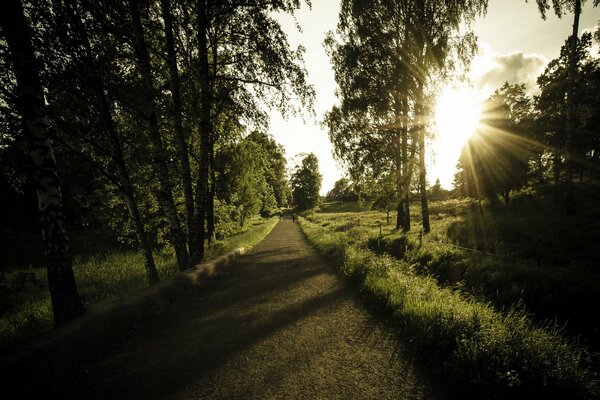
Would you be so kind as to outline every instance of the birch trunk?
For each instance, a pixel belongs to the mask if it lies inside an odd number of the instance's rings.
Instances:
[[[172,95],[173,107],[173,117],[174,129],[177,146],[177,153],[179,158],[181,170],[185,205],[185,214],[187,233],[187,242],[190,253],[197,249],[198,239],[197,225],[194,221],[194,205],[193,190],[188,147],[183,126],[183,118],[180,81],[174,41],[171,5],[170,0],[161,0],[161,7],[165,30],[166,44],[168,59],[170,82],[170,87]]]
[[[52,143],[48,136],[48,124],[43,90],[31,40],[31,33],[23,12],[21,0],[7,0],[3,4],[0,20],[2,31],[10,50],[12,62],[17,81],[18,105],[23,118],[24,128],[30,147],[44,241],[48,282],[55,322],[60,325],[84,313],[84,307],[77,290],[73,272],[68,239],[65,226],[63,205],[58,173]]]
[[[155,90],[153,84],[149,53],[145,41],[138,3],[134,0],[129,0],[129,8],[133,26],[133,33],[138,66],[141,74],[144,93],[144,112],[149,124],[149,137],[153,150],[153,159],[160,186],[158,197],[169,224],[170,240],[174,248],[179,268],[184,270],[188,264],[188,254],[173,196],[167,161],[168,157],[163,144],[158,119],[158,113],[155,98]]]
[[[423,233],[430,233],[430,223],[426,185],[425,144],[425,117],[423,101],[423,86],[421,82],[419,86],[417,94],[417,124],[419,143],[418,147],[419,149],[419,178],[420,196],[422,216]]]
[[[207,36],[209,22],[208,17],[208,0],[197,0],[197,17],[198,33],[197,31],[200,92],[200,160],[198,182],[196,188],[196,199],[195,218],[200,227],[199,232],[199,247],[197,252],[194,256],[195,261],[204,259],[204,242],[206,237],[205,224],[207,209],[209,168],[210,158],[210,138],[212,130],[210,116],[212,102],[210,90],[210,78]]]
[[[73,8],[69,8],[74,28],[83,42],[86,53],[86,60],[90,67],[100,105],[100,116],[102,125],[108,134],[111,150],[110,156],[117,167],[119,190],[121,196],[126,205],[129,216],[134,225],[139,248],[142,253],[148,283],[151,285],[159,281],[159,276],[154,262],[151,244],[148,238],[138,205],[135,192],[125,160],[122,144],[115,126],[109,100],[106,94],[106,88],[102,74],[94,63],[94,59],[86,27]]]

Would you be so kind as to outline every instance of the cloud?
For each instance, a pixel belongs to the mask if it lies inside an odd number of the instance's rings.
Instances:
[[[544,55],[536,54],[525,54],[522,52],[513,52],[506,54],[500,54],[491,50],[489,45],[483,45],[480,49],[479,53],[473,62],[471,73],[471,81],[478,90],[487,97],[495,90],[500,87],[506,82],[513,84],[525,84],[528,93],[537,93],[539,90],[537,86],[536,79],[543,71],[549,60]]]

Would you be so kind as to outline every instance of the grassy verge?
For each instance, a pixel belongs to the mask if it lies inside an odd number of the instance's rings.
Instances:
[[[53,324],[52,310],[47,285],[46,273],[44,269],[31,269],[2,272],[0,279],[2,317],[0,321],[0,351],[6,351],[52,328]],[[78,289],[85,303],[89,305],[104,299],[125,296],[147,286],[142,256],[137,250],[106,250],[98,254],[83,258],[75,257],[73,266]],[[213,258],[239,247],[250,248],[262,240],[271,230],[278,221],[277,217],[266,219],[254,218],[237,234],[220,241],[213,242],[206,250],[206,258]],[[178,273],[174,255],[160,252],[154,254],[159,276],[163,281]]]
[[[539,323],[551,320],[564,327],[563,333],[596,351],[600,351],[600,319],[593,317],[588,310],[600,309],[600,298],[597,293],[600,276],[597,268],[600,250],[596,244],[600,237],[600,228],[595,226],[600,207],[590,200],[590,205],[578,215],[569,219],[562,214],[554,200],[537,194],[533,196],[529,191],[514,197],[510,207],[490,207],[486,204],[480,209],[475,201],[463,200],[434,201],[430,203],[432,232],[420,238],[420,207],[416,204],[412,206],[413,228],[408,234],[401,234],[393,230],[393,224],[385,224],[385,214],[373,211],[355,212],[341,212],[352,208],[352,204],[336,208],[337,204],[329,204],[325,212],[308,214],[307,217],[338,232],[346,232],[352,236],[360,236],[368,248],[378,254],[388,254],[411,265],[415,272],[435,278],[440,285],[471,295],[482,301],[491,303],[498,310],[517,308],[524,310]],[[455,247],[456,245],[476,250],[470,251]]]
[[[261,241],[273,228],[280,218],[276,217],[272,217],[266,220],[258,217],[250,220],[241,232],[222,241],[216,241],[206,249],[206,258],[209,259],[229,252],[237,248],[242,247],[248,250]]]
[[[309,239],[321,253],[338,263],[343,273],[357,281],[369,293],[393,314],[410,349],[432,368],[454,397],[464,399],[497,398],[592,399],[600,396],[596,373],[591,369],[592,357],[587,351],[561,336],[559,330],[551,326],[536,326],[520,311],[499,312],[492,307],[449,288],[441,288],[433,277],[419,274],[408,261],[383,254],[379,255],[368,248],[369,237],[375,236],[377,225],[361,226],[361,220],[345,221],[338,214],[332,219],[320,219],[318,214],[310,219],[300,219],[301,227]]]

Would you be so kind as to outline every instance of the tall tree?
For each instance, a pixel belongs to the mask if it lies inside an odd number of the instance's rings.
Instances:
[[[591,33],[584,33],[578,41],[577,49],[578,71],[576,82],[577,92],[573,112],[575,116],[572,127],[574,135],[571,142],[571,151],[573,164],[572,168],[581,175],[586,171],[593,174],[593,166],[598,164],[600,136],[597,129],[598,123],[598,106],[600,99],[599,93],[600,59],[594,58],[590,52],[592,42]],[[545,152],[552,154],[552,168],[555,182],[560,182],[564,176],[564,157],[567,105],[564,100],[570,89],[570,84],[568,73],[571,41],[567,40],[563,46],[559,57],[550,61],[545,70],[536,80],[542,92],[535,99],[535,106],[537,113],[535,124],[537,139],[541,145],[545,147]],[[544,172],[543,165],[536,168],[538,175]]]
[[[372,174],[382,169],[381,162],[395,164],[398,202],[396,228],[406,231],[410,229],[409,195],[417,148],[423,161],[425,156],[424,129],[427,123],[424,95],[431,90],[432,77],[449,68],[452,54],[467,55],[472,53],[474,46],[472,35],[459,36],[462,22],[469,22],[486,9],[487,0],[454,2],[381,0],[373,2],[363,2],[356,0],[346,0],[342,2],[336,36],[332,33],[325,39],[339,87],[338,94],[341,104],[327,114],[326,120],[337,157],[347,163],[352,175],[358,172]],[[425,163],[420,163],[420,181],[426,180]],[[423,208],[427,216],[427,200],[423,197]]]
[[[167,161],[168,157],[163,141],[158,119],[159,115],[156,103],[154,83],[152,77],[152,67],[143,29],[139,2],[135,0],[129,0],[129,14],[132,24],[134,49],[136,54],[138,67],[141,75],[143,95],[142,104],[142,111],[148,122],[148,132],[153,151],[153,162],[160,183],[159,200],[169,223],[170,239],[173,245],[180,270],[188,267],[188,252],[175,205]]]
[[[300,165],[297,166],[291,178],[292,192],[292,200],[294,205],[301,209],[309,209],[317,206],[319,202],[319,193],[321,188],[322,176],[319,171],[318,159],[314,153],[310,153],[303,158]]]
[[[210,190],[210,164],[214,156],[215,128],[222,113],[242,104],[240,117],[255,123],[262,115],[257,99],[285,113],[290,111],[289,100],[293,97],[299,100],[301,107],[311,108],[315,92],[306,82],[306,72],[303,67],[302,48],[292,52],[287,39],[278,22],[273,19],[272,12],[291,13],[300,6],[300,0],[270,0],[262,2],[244,1],[229,3],[207,0],[194,0],[197,49],[197,70],[199,86],[199,120],[200,140],[198,145],[199,171],[196,189],[196,222],[201,226],[198,247],[193,249],[196,258],[202,259],[204,252],[205,224],[214,190]]]
[[[551,3],[554,13],[560,18],[566,10],[573,11],[573,20],[572,33],[569,39],[570,45],[568,75],[569,88],[566,101],[567,105],[564,148],[566,163],[566,214],[571,215],[575,214],[576,209],[573,179],[573,173],[574,167],[573,162],[572,145],[575,121],[574,115],[577,92],[577,71],[578,57],[577,48],[579,27],[579,23],[582,7],[585,3],[585,0],[536,0],[540,12],[543,19],[545,19]],[[593,0],[594,7],[600,5],[600,0]]]
[[[43,230],[43,237],[45,245],[48,281],[55,321],[59,324],[70,320],[84,313],[84,307],[77,290],[72,268],[72,262],[69,251],[69,243],[65,227],[63,205],[55,157],[51,141],[48,136],[48,125],[44,95],[39,73],[39,66],[36,60],[29,26],[20,0],[10,0],[5,3],[0,18],[2,33],[8,44],[12,58],[12,62],[17,81],[17,96],[18,106],[23,117],[24,127],[31,149],[31,157],[34,167],[34,175],[37,186],[38,201]]]
[[[172,118],[177,146],[177,153],[180,164],[185,206],[185,216],[187,232],[187,238],[188,248],[191,250],[198,241],[198,225],[194,221],[194,203],[192,179],[187,141],[183,125],[183,111],[181,91],[181,86],[177,62],[177,58],[173,28],[173,20],[171,2],[170,0],[161,0],[161,15],[163,20],[165,33],[165,44],[167,52],[167,58],[169,70],[169,81],[172,98]]]
[[[61,27],[57,27],[57,37],[65,42],[64,46],[71,51],[70,55],[74,61],[75,71],[68,69],[63,73],[81,81],[76,91],[84,90],[84,105],[93,110],[97,107],[99,111],[90,113],[97,117],[100,128],[105,134],[107,143],[105,150],[99,139],[101,135],[95,136],[95,141],[90,150],[83,150],[84,146],[80,145],[81,138],[76,138],[66,133],[65,137],[61,142],[77,152],[81,156],[106,178],[116,186],[127,208],[128,214],[133,224],[138,244],[144,258],[144,265],[149,285],[158,282],[159,278],[152,252],[152,248],[139,206],[136,192],[126,160],[123,142],[115,121],[110,95],[112,91],[106,84],[106,66],[99,61],[106,58],[97,48],[93,49],[90,37],[90,28],[82,17],[86,12],[90,4],[82,3],[78,5],[68,2],[64,4],[65,19]],[[108,171],[112,168],[105,168],[102,161],[102,157],[108,157],[117,168],[116,177]],[[73,96],[59,104],[63,113],[74,103]],[[57,91],[66,92],[65,84],[61,84]],[[98,34],[95,39],[106,45],[105,38],[100,38]],[[80,109],[80,105],[75,103],[75,108]],[[55,121],[62,116],[55,115]]]

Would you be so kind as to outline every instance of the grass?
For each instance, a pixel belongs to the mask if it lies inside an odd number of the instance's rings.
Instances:
[[[413,228],[406,236],[394,231],[392,225],[385,225],[385,214],[372,211],[356,213],[313,213],[309,218],[317,218],[320,224],[339,231],[354,229],[353,235],[368,235],[363,239],[369,248],[379,254],[387,254],[411,264],[416,272],[434,277],[440,285],[467,293],[502,310],[517,308],[525,310],[538,322],[552,320],[564,327],[564,333],[597,351],[600,350],[600,319],[590,315],[589,309],[600,309],[600,299],[597,295],[600,274],[597,268],[600,249],[596,244],[600,239],[600,226],[597,222],[600,215],[600,202],[592,195],[579,197],[580,213],[574,217],[566,217],[559,203],[554,201],[547,188],[529,189],[514,198],[509,208],[490,208],[486,203],[481,211],[475,202],[467,200],[454,200],[430,202],[432,232],[420,238],[420,206],[412,205]],[[476,250],[469,251],[456,246]]]
[[[406,339],[416,355],[421,355],[457,398],[598,398],[600,394],[595,367],[595,355],[564,336],[555,323],[536,323],[523,311],[513,307],[502,310],[469,294],[464,280],[465,272],[486,271],[483,275],[470,281],[485,281],[487,275],[493,275],[490,264],[481,263],[475,268],[470,268],[471,257],[464,251],[425,241],[419,246],[419,231],[404,236],[393,232],[390,226],[386,226],[381,213],[369,211],[358,213],[314,213],[301,220],[301,225],[309,239],[322,253],[337,262],[345,274],[355,280],[395,316],[402,337]],[[433,205],[434,233],[439,240],[448,238],[444,233],[448,226],[466,216],[470,207],[467,203],[452,201]],[[496,275],[507,277],[507,272],[496,270]],[[510,278],[501,283],[510,287]]]
[[[0,321],[0,351],[7,351],[27,341],[36,336],[53,328],[53,319],[45,269],[30,268],[0,272],[0,307],[3,315]],[[91,251],[82,256],[74,256],[73,267],[79,292],[86,305],[108,298],[123,297],[147,286],[142,256],[139,251],[133,250],[103,248],[101,252],[91,255]],[[222,241],[216,241],[206,247],[206,258],[213,258],[239,247],[249,249],[265,237],[278,221],[277,217],[265,219],[258,217],[249,220],[245,227],[236,234]],[[154,257],[160,278],[164,280],[178,273],[173,253],[155,252]]]

